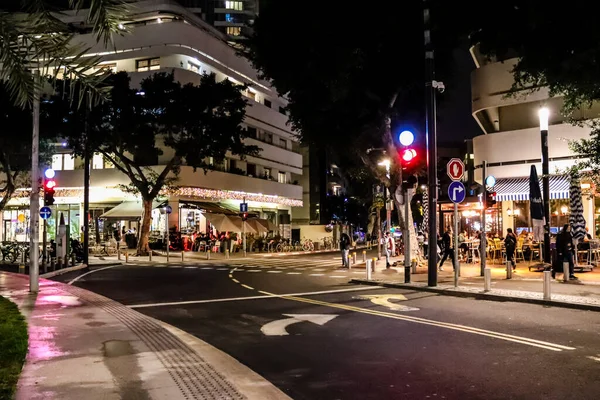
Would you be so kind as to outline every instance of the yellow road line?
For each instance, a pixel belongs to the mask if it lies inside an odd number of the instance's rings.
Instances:
[[[331,303],[312,299],[292,296],[283,296],[263,291],[259,291],[259,293],[269,295],[283,299],[345,310],[382,317],[444,328],[469,333],[503,340],[527,345],[553,351],[571,350],[575,350],[575,348],[538,340],[497,332],[461,325],[437,321],[428,319],[373,310],[357,307],[335,303]]]

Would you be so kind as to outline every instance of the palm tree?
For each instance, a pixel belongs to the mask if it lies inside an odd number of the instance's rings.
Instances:
[[[21,0],[20,3],[0,6],[0,78],[5,84],[15,104],[24,107],[28,104],[32,105],[33,119],[30,212],[30,292],[37,292],[39,288],[39,235],[38,231],[39,219],[39,126],[40,92],[48,77],[53,80],[60,76],[77,80],[78,84],[72,86],[78,90],[79,106],[86,100],[86,107],[105,98],[109,89],[102,84],[108,73],[94,68],[100,60],[98,57],[85,57],[90,48],[76,41],[77,29],[59,18],[61,11],[68,10],[85,13],[85,23],[90,26],[97,42],[103,42],[105,48],[112,44],[113,35],[122,30],[121,22],[126,14],[125,0]]]

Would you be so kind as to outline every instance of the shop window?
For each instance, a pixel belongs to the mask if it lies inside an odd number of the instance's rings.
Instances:
[[[226,33],[231,36],[240,36],[241,34],[241,27],[227,27],[226,29]]]
[[[278,175],[278,182],[283,184],[287,183],[287,177],[285,173],[283,172],[279,172]]]
[[[151,58],[153,59],[138,60],[136,63],[136,71],[141,72],[152,70],[156,70],[160,69],[160,58]]]

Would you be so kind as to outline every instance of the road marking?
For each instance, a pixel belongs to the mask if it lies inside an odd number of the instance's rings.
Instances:
[[[325,271],[328,269],[320,268],[315,268],[311,270],[319,272]]]
[[[281,273],[284,271],[278,270],[271,270],[267,271],[267,273]]]
[[[332,303],[301,297],[272,294],[272,296],[292,301],[301,302],[362,313],[410,322],[454,330],[503,340],[558,352],[564,350],[575,350],[575,348],[529,338],[513,335],[462,325],[443,322],[422,318],[405,315],[395,314],[335,303]],[[269,292],[259,291],[261,293],[266,294]]]
[[[82,278],[93,273],[108,269],[114,268],[122,266],[123,265],[115,265],[113,266],[109,266],[101,268],[87,272],[75,278],[69,282],[68,281],[68,285],[71,285]]]
[[[204,270],[211,270],[215,268],[213,267],[204,267],[200,269]],[[189,268],[191,267],[186,267]]]
[[[600,362],[600,357],[590,356],[586,357],[588,358],[595,361]]]
[[[319,274],[309,274],[309,276],[322,276],[326,275],[321,273]]]
[[[404,295],[400,294],[384,294],[380,295],[369,295],[359,296],[359,298],[364,299],[370,300],[374,304],[385,307],[395,311],[418,311],[419,308],[405,306],[403,305],[390,302],[390,298],[391,299],[402,301],[406,301],[407,299]]]
[[[226,271],[230,269],[228,268],[218,268],[215,270],[220,271]]]
[[[261,331],[268,336],[280,336],[289,335],[285,328],[290,325],[301,322],[311,322],[321,326],[339,316],[335,314],[282,314],[288,318],[272,321],[262,326]]]
[[[229,275],[229,278],[233,278],[233,276],[231,272]]]
[[[262,270],[260,269],[255,269],[251,270],[245,270],[245,272],[255,273],[258,272],[262,272]]]
[[[232,278],[232,281],[239,284],[240,282],[240,281],[234,278]]]
[[[334,276],[329,276],[329,278],[347,278],[346,276],[332,275]]]
[[[250,290],[254,290],[254,288],[245,284],[241,284],[241,286],[245,288]]]
[[[286,274],[291,275],[299,275],[303,273],[299,272],[289,272]]]
[[[133,309],[154,307],[171,306],[186,305],[210,303],[226,302],[235,301],[252,300],[272,298],[274,296],[268,292],[258,291],[264,295],[256,296],[251,296],[228,298],[197,300],[174,302],[157,303],[133,305],[128,305],[128,307]],[[339,289],[313,292],[291,293],[283,295],[281,296],[305,296],[340,293],[373,290],[380,290],[385,288],[379,287],[355,287],[357,288]]]

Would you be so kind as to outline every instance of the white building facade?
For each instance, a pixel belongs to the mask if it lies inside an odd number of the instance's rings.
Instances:
[[[115,72],[126,71],[131,75],[132,86],[156,72],[173,73],[176,80],[185,83],[199,83],[202,73],[215,73],[218,80],[228,79],[250,87],[244,94],[248,101],[244,124],[251,136],[245,143],[259,146],[262,150],[258,156],[242,159],[229,153],[224,164],[216,165],[209,159],[213,169],[207,172],[183,166],[174,191],[164,197],[173,210],[166,222],[158,207],[153,213],[152,231],[164,231],[165,222],[183,232],[197,230],[204,231],[207,224],[202,214],[206,211],[213,212],[226,211],[232,213],[239,212],[239,204],[245,200],[248,204],[250,212],[286,228],[281,232],[289,236],[293,207],[302,207],[303,188],[292,180],[292,174],[301,176],[303,167],[302,157],[293,144],[297,139],[287,124],[288,119],[283,110],[286,103],[269,84],[259,79],[251,64],[227,44],[227,37],[176,2],[148,0],[131,4],[131,16],[123,24],[131,32],[115,38],[115,47],[108,49],[96,43],[90,35],[81,35],[77,37],[92,46],[91,53],[103,57],[99,68],[109,68]],[[109,231],[107,221],[119,221],[118,225],[128,227],[137,223],[141,214],[138,198],[122,191],[119,187],[129,183],[128,177],[114,168],[97,153],[92,162],[90,195],[91,239],[104,240]],[[81,227],[83,192],[83,161],[71,155],[69,149],[58,144],[50,166],[56,171],[56,201],[49,224],[50,237],[52,238],[57,216],[62,213],[70,228],[72,237],[78,237]],[[3,213],[3,223],[0,227],[2,240],[27,241],[29,218],[27,189],[18,192]],[[65,17],[76,26],[83,20],[81,16],[74,15]],[[158,159],[158,166],[167,162],[169,151]]]
[[[577,157],[569,150],[569,142],[589,137],[590,128],[575,126],[565,120],[560,111],[563,103],[561,97],[550,98],[546,88],[511,94],[511,88],[514,82],[512,70],[518,59],[514,58],[502,61],[490,60],[481,55],[476,45],[470,50],[476,67],[471,76],[472,102],[472,114],[482,130],[482,134],[473,138],[473,150],[476,181],[482,182],[482,162],[487,161],[487,175],[495,176],[497,183],[493,189],[497,194],[498,206],[497,215],[486,218],[501,222],[502,229],[527,226],[529,190],[529,179],[531,164],[535,165],[541,180],[542,171],[541,160],[541,140],[538,111],[544,106],[550,110],[549,127],[549,169],[550,173],[551,225],[553,232],[568,221],[569,180],[563,173],[566,168],[573,165]],[[585,217],[591,234],[595,232],[594,226],[597,215],[593,197],[583,196]],[[586,119],[586,109],[573,116],[579,119]],[[585,183],[581,185],[585,193],[591,186]]]

